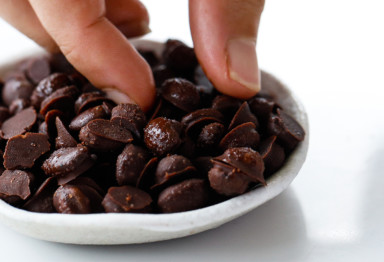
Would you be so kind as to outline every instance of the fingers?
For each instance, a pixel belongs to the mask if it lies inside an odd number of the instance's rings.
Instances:
[[[264,5],[264,0],[214,0],[210,1],[200,0],[190,0],[189,4],[191,33],[193,38],[196,53],[200,63],[208,76],[218,90],[226,94],[241,98],[248,98],[256,94],[260,89],[260,75],[256,53],[256,42],[258,29],[260,18]]]
[[[28,1],[22,0],[0,0],[0,16],[5,20],[11,24],[17,29],[49,51],[53,52],[58,51],[57,45],[43,27],[34,12]]]
[[[119,100],[118,102],[133,100],[145,110],[149,109],[153,102],[155,93],[154,83],[150,67],[123,35],[105,16],[106,12],[105,2],[101,0],[68,0],[64,1],[58,0],[30,0],[31,5],[46,30],[53,38],[69,61],[96,86],[101,88],[105,88],[108,94]]]

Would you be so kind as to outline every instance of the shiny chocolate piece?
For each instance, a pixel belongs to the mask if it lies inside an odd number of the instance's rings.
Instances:
[[[103,104],[103,102],[114,103],[114,102],[105,96],[105,94],[100,91],[96,91],[92,92],[89,92],[81,94],[75,102],[75,113],[78,114],[90,108]]]
[[[83,146],[73,147],[61,148],[53,152],[48,159],[45,160],[42,166],[42,168],[46,175],[57,177],[59,184],[64,184],[74,179],[89,169],[95,162],[94,157],[90,155],[88,149]]]
[[[28,198],[31,194],[31,190],[33,183],[35,179],[33,174],[29,172],[20,170],[5,170],[0,177],[0,198],[7,202],[11,204],[17,204]]]
[[[248,101],[251,111],[255,114],[257,118],[264,122],[266,122],[269,118],[272,113],[275,109],[279,107],[273,100],[263,97],[256,96],[254,97]]]
[[[7,169],[19,169],[32,168],[34,165],[36,160],[50,150],[50,144],[48,141],[48,136],[43,134],[35,133],[27,133],[24,135],[18,135],[13,137],[8,140],[6,146],[4,154],[4,167]]]
[[[77,142],[76,141],[73,137],[68,131],[63,123],[58,116],[57,118],[56,116],[56,121],[55,121],[57,133],[57,136],[55,140],[55,148],[57,149],[65,147],[75,147],[77,146]]]
[[[170,213],[187,211],[196,209],[204,207],[209,203],[209,190],[204,180],[202,179],[188,179],[167,188],[160,193],[157,203],[160,210],[164,213]]]
[[[288,152],[293,150],[297,145],[300,141],[304,140],[305,135],[305,131],[297,121],[289,115],[282,110],[277,108],[276,112],[277,114],[271,116],[268,122],[268,131],[270,135],[277,135],[278,141]]]
[[[110,213],[146,213],[151,211],[152,198],[149,194],[142,190],[134,187],[125,185],[126,186],[114,187],[110,187],[102,202],[105,212]]]
[[[111,121],[129,130],[138,138],[140,138],[147,121],[146,122],[146,117],[144,113],[138,105],[134,104],[120,104],[112,109]]]
[[[10,114],[14,115],[27,108],[30,106],[30,100],[28,99],[20,98],[15,100],[10,104],[9,109]]]
[[[39,83],[33,91],[31,97],[31,103],[35,108],[39,109],[42,101],[51,94],[58,89],[72,84],[69,78],[66,74],[58,73],[54,73],[45,78],[39,82]]]
[[[75,100],[79,93],[79,91],[77,87],[73,85],[72,86],[68,86],[63,88],[58,89],[55,91],[41,102],[40,113],[40,114],[44,115],[49,111],[55,109],[65,112],[69,110],[71,111],[67,113],[71,113],[73,111],[72,109],[74,104],[74,100]]]
[[[102,197],[96,190],[89,186],[84,184],[80,185],[66,184],[60,186],[55,192],[53,196],[53,204],[57,212],[61,213],[70,214],[85,214],[97,212],[101,212],[101,205]]]
[[[214,158],[215,161],[219,161],[227,164],[231,166],[237,170],[245,174],[251,181],[255,182],[259,182],[264,185],[266,185],[263,175],[264,169],[264,163],[262,158],[258,152],[251,149],[247,147],[238,147],[236,148],[232,148],[228,149],[220,156]]]
[[[207,125],[213,122],[223,123],[224,121],[224,116],[217,110],[209,108],[204,108],[206,109],[200,109],[192,112],[186,115],[182,118],[181,123],[185,125],[186,126],[185,131],[188,134],[193,137],[195,137],[200,133],[202,128]]]
[[[1,126],[1,137],[4,139],[8,139],[14,136],[23,134],[32,129],[32,128],[36,122],[37,118],[37,115],[35,110],[31,107],[21,111],[12,117],[3,122]]]
[[[239,108],[232,119],[231,122],[228,127],[228,130],[230,130],[239,125],[245,123],[250,122],[254,124],[256,128],[257,129],[259,125],[258,121],[254,114],[251,111],[247,102],[244,102]]]
[[[280,146],[277,142],[277,137],[275,136],[271,136],[261,142],[259,146],[259,151],[262,157],[264,162],[265,168],[264,174],[269,175],[277,171],[283,164],[285,160],[285,155],[284,148]]]
[[[157,155],[162,155],[173,152],[178,148],[181,143],[180,135],[181,131],[181,124],[177,121],[161,117],[152,120],[148,123],[144,130],[144,141],[147,148]]]
[[[183,156],[179,155],[171,155],[164,158],[158,163],[157,168],[155,174],[155,181],[156,185],[161,185],[165,183],[170,181],[174,181],[195,172],[196,168],[192,164],[190,160]]]
[[[54,207],[53,206],[53,195],[57,188],[57,183],[53,177],[49,177],[42,183],[35,193],[22,207],[23,209],[34,212],[45,213],[54,213],[55,211]]]
[[[219,111],[224,115],[228,117],[232,117],[241,105],[242,104],[240,100],[239,99],[224,95],[218,95],[213,99],[211,108]]]
[[[248,190],[251,181],[248,176],[247,176],[242,172],[238,169],[232,166],[225,163],[213,160],[213,166],[208,173],[208,176],[211,188],[212,188],[219,194],[227,196],[233,196],[242,194]]]
[[[177,40],[169,39],[165,44],[165,48],[163,52],[163,59],[168,67],[174,71],[180,74],[187,74],[194,71],[198,63],[196,56],[194,52],[194,49],[189,47],[182,42]]]
[[[215,149],[219,143],[222,138],[225,131],[225,128],[223,124],[216,122],[214,122],[203,127],[200,133],[197,138],[196,143],[197,141],[197,147],[201,149],[211,151]]]
[[[194,84],[184,79],[180,78],[172,78],[174,79],[169,79],[165,81],[162,85],[161,92],[162,97],[169,102],[178,108],[179,108],[186,112],[190,112],[197,109],[200,103],[200,97],[199,93]]]
[[[121,148],[125,144],[130,143],[133,139],[131,132],[124,128],[108,120],[101,119],[97,119],[90,122],[80,130],[79,137],[83,144],[84,145],[97,151],[110,151],[115,150]]]
[[[139,177],[145,166],[150,156],[148,152],[143,148],[132,144],[128,144],[124,149],[117,159],[116,164],[116,178],[118,185],[131,185],[135,186]]]
[[[109,118],[109,115],[107,111],[106,112],[106,107],[102,105],[98,105],[98,106],[91,108],[88,109],[84,111],[78,115],[74,118],[72,120],[69,126],[69,128],[73,131],[78,131],[87,124],[91,121],[97,119],[105,119]]]
[[[222,150],[225,150],[229,148],[240,147],[247,147],[256,148],[258,145],[260,140],[260,136],[256,129],[256,128],[255,124],[251,122],[247,122],[239,125],[234,128],[225,135],[221,140],[219,146]]]
[[[25,80],[16,79],[12,79],[8,81],[7,81],[4,86],[2,90],[2,98],[4,103],[8,106],[10,106],[14,100],[19,99],[27,99],[29,100],[34,88],[29,82]]]
[[[55,140],[55,139],[57,135],[56,118],[58,117],[61,119],[65,119],[67,118],[64,113],[63,111],[55,109],[48,111],[45,115],[43,124],[44,122],[46,125],[46,133],[52,141]]]

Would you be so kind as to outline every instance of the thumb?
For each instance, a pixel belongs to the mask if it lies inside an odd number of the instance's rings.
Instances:
[[[260,74],[257,60],[256,49],[256,42],[258,29],[260,18],[264,5],[265,0],[214,0],[210,1],[200,0],[190,0],[189,5],[191,31],[197,56],[205,72],[217,89],[222,93],[241,98],[248,98],[256,94],[260,89]]]

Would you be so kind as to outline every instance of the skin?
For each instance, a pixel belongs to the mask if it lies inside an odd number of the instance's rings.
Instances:
[[[106,91],[111,97],[119,102],[134,102],[141,106],[144,110],[148,110],[153,104],[155,93],[154,80],[149,66],[126,38],[143,35],[149,32],[149,16],[147,11],[140,1],[136,0],[28,0],[0,0],[0,16],[37,43],[52,52],[61,51],[80,73],[86,76],[94,85]],[[260,18],[264,5],[264,0],[189,0],[190,24],[195,50],[200,63],[209,78],[218,90],[229,95],[241,98],[248,98],[256,94],[260,89],[260,81],[255,46]],[[245,50],[249,48],[251,55],[244,55],[248,66],[241,65],[235,58],[243,55],[235,50]]]

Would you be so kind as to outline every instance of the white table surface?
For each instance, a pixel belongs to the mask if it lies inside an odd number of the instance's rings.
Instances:
[[[306,106],[310,121],[310,147],[307,160],[299,175],[287,191],[247,215],[213,230],[185,238],[148,244],[115,246],[80,246],[51,243],[32,239],[15,232],[0,224],[0,261],[201,261],[384,261],[384,101],[384,14],[384,2],[377,0],[358,1],[354,0],[267,0],[258,41],[258,54],[261,67],[273,73],[294,90]],[[186,1],[162,1],[146,0],[152,16],[152,32],[147,38],[163,40],[169,37],[179,38],[190,44]],[[21,51],[34,47],[33,43],[0,20],[0,62],[13,57]],[[177,15],[165,9],[172,4],[180,11]]]

